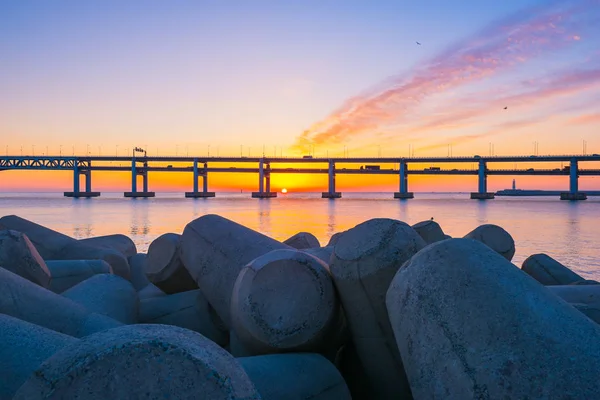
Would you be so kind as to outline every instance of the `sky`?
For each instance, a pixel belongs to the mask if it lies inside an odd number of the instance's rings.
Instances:
[[[127,155],[134,146],[145,147],[150,155],[265,155],[376,156],[506,154],[532,154],[536,145],[540,154],[582,153],[585,140],[588,154],[600,152],[600,0],[508,0],[496,3],[476,0],[269,1],[253,0],[216,1],[0,0],[0,154],[77,154]],[[70,172],[2,171],[0,177],[0,190],[69,190],[73,181]],[[412,190],[472,190],[477,186],[473,177],[445,178],[410,177]],[[339,190],[394,190],[398,184],[394,177],[376,178],[338,177]],[[323,190],[327,177],[286,176],[273,178],[274,189]],[[150,187],[155,190],[191,190],[190,174],[150,174]],[[246,176],[216,175],[208,181],[212,190],[256,189],[257,184]],[[122,173],[94,173],[94,190],[127,190],[131,178]],[[537,188],[564,188],[567,178],[519,178],[519,182]],[[512,178],[490,178],[490,186],[508,187]],[[589,178],[581,183],[600,189],[600,181]]]

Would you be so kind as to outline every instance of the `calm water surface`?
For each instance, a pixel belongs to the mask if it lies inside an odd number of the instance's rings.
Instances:
[[[468,199],[468,194],[416,194],[415,200],[401,201],[390,198],[392,193],[344,193],[342,199],[324,200],[317,193],[287,194],[275,199],[258,200],[249,198],[249,193],[226,194],[218,193],[215,199],[184,199],[182,193],[160,193],[154,199],[124,199],[121,193],[102,193],[102,197],[94,199],[69,199],[53,193],[0,193],[0,215],[15,214],[77,238],[116,233],[128,234],[134,241],[140,252],[144,252],[153,239],[166,232],[180,233],[189,221],[205,214],[219,214],[281,241],[300,231],[312,232],[324,246],[335,232],[346,230],[370,218],[383,217],[398,219],[411,224],[434,217],[446,233],[454,237],[462,236],[481,224],[490,223],[502,226],[512,234],[516,242],[517,251],[513,261],[518,265],[530,254],[545,252],[566,264],[585,277],[591,279],[600,279],[600,248],[598,238],[600,231],[600,198],[592,198],[583,202],[566,202],[553,198],[499,198],[489,201],[475,201]]]

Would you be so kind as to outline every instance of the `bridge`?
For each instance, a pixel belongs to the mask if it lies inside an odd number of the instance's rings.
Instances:
[[[494,198],[496,194],[487,190],[487,177],[493,175],[569,176],[569,188],[559,194],[562,200],[585,200],[588,194],[579,190],[578,181],[579,176],[600,176],[600,169],[580,169],[579,164],[585,162],[600,162],[600,154],[584,155],[502,156],[440,157],[355,157],[351,158],[275,157],[170,157],[148,156],[136,157],[135,153],[130,157],[112,156],[0,156],[0,171],[11,170],[73,170],[73,191],[63,193],[68,197],[98,197],[101,193],[92,191],[92,171],[131,171],[131,191],[123,193],[125,197],[154,197],[155,193],[148,190],[148,172],[188,172],[193,174],[193,191],[184,193],[187,198],[201,198],[214,197],[215,193],[208,190],[208,173],[237,173],[258,174],[258,191],[252,193],[253,198],[267,198],[276,197],[278,193],[270,191],[270,174],[328,174],[328,190],[322,193],[323,198],[341,198],[341,193],[336,191],[335,177],[339,174],[383,175],[397,175],[399,179],[399,191],[394,193],[394,198],[403,199],[413,198],[414,194],[408,190],[408,175],[478,175],[478,190],[471,193],[471,198],[483,200]],[[558,162],[569,164],[561,168],[546,169],[534,168],[521,169],[513,168],[489,169],[488,163],[537,163]],[[477,168],[408,168],[412,164],[470,164],[476,164]],[[304,164],[307,168],[276,168],[277,164]],[[367,164],[358,168],[338,168],[349,164]],[[85,176],[85,189],[81,190],[79,178]],[[137,179],[142,176],[142,191],[138,190]],[[186,166],[160,165],[166,163],[188,164]],[[127,164],[126,166],[105,164],[115,162]],[[202,178],[202,190],[199,190],[199,178]],[[226,167],[221,164],[234,164],[234,167]],[[597,191],[589,195],[598,195]]]

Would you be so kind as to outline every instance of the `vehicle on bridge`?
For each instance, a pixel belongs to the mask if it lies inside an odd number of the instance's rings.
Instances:
[[[303,156],[303,159],[311,159],[314,157],[311,155],[307,155]]]
[[[426,168],[423,170],[428,171],[428,170],[431,171],[441,171],[441,168],[439,167],[428,167],[430,168]]]
[[[381,167],[378,165],[365,165],[364,168],[364,170],[371,170],[376,171],[381,170]],[[361,167],[361,171],[363,169],[362,165]]]

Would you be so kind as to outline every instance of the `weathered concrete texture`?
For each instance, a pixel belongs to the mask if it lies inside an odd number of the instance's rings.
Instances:
[[[522,270],[544,285],[566,285],[577,282],[583,281],[585,279],[549,256],[545,254],[534,254],[525,260],[522,265]]]
[[[283,243],[296,249],[320,248],[320,244],[317,238],[313,234],[306,232],[300,232],[284,241]]]
[[[89,311],[107,316],[125,324],[132,324],[137,323],[139,304],[138,295],[134,288],[130,282],[116,275],[108,274],[98,274],[74,286],[63,293],[63,296],[81,305]]]
[[[478,227],[464,236],[464,238],[476,240],[483,243],[501,255],[509,261],[511,261],[515,253],[515,244],[511,235],[506,230],[496,225],[490,224],[486,224]]]
[[[196,290],[158,297],[146,298],[140,301],[140,306],[139,319],[140,323],[163,324],[177,326],[198,332],[223,347],[228,341],[228,336],[227,331],[223,324],[199,289]]]
[[[0,361],[0,400],[10,400],[17,390],[44,361],[65,346],[74,343],[78,339],[0,313]]]
[[[159,288],[154,285],[150,283],[138,292],[138,296],[140,300],[157,297],[162,297],[166,296],[166,293],[162,292]]]
[[[335,246],[330,265],[330,270],[339,293],[348,321],[353,340],[371,385],[374,390],[372,399],[410,398],[410,391],[388,317],[385,302],[385,295],[391,281],[401,265],[426,245],[423,239],[408,225],[399,221],[388,219],[372,219],[345,232]]]
[[[72,301],[39,286],[0,267],[0,312],[74,337],[82,337],[90,334],[122,325],[120,323],[110,318],[90,312],[80,305]]]
[[[341,236],[344,232],[338,232],[334,234],[333,234],[330,239],[326,247],[335,246]]]
[[[92,237],[78,240],[79,242],[88,245],[101,248],[117,250],[127,258],[137,254],[136,246],[132,239],[125,235],[121,234],[113,234],[111,235]]]
[[[327,266],[319,259],[302,251],[291,249],[283,249],[270,252],[255,259],[241,270],[234,286],[231,302],[231,319],[233,328],[244,347],[253,355],[299,351],[318,352],[326,348],[336,328],[340,306]]]
[[[600,327],[553,294],[546,288],[525,275],[504,258],[480,242],[467,239],[452,239],[430,245],[416,255],[398,271],[387,293],[387,305],[396,340],[407,373],[414,398],[431,399],[525,399],[578,399],[597,398],[600,391],[600,382],[597,378],[600,370]]]
[[[600,323],[600,285],[574,285],[558,285],[548,286],[549,290],[570,304],[584,314],[597,323]]]
[[[183,263],[197,283],[201,290],[228,328],[231,328],[230,303],[233,286],[241,269],[252,260],[273,250],[291,248],[284,244],[234,222],[216,215],[205,215],[191,222],[185,227],[181,240],[180,252]]]
[[[20,232],[12,230],[0,230],[0,266],[10,271],[43,287],[48,287],[51,279],[49,271],[44,261],[31,242],[26,235]]]
[[[93,335],[64,348],[46,361],[39,368],[18,390],[14,399],[142,399],[239,399],[249,400],[261,399],[254,386],[238,362],[224,350],[197,333],[176,327],[161,325],[129,325]]]
[[[48,289],[56,293],[61,293],[95,275],[100,274],[113,274],[111,266],[105,260],[47,260],[46,264],[51,276],[51,280]]]
[[[332,254],[333,254],[334,247],[332,246],[325,246],[327,247],[322,247],[312,248],[301,250],[316,257],[328,265],[330,264]]]
[[[278,354],[239,358],[237,359],[254,384],[263,400],[338,400],[351,399],[350,393],[343,378],[335,367],[326,359],[318,354],[302,353]]]
[[[0,227],[15,230],[26,234],[44,260],[85,260],[98,259],[106,261],[112,268],[114,273],[123,277],[129,280],[129,266],[126,258],[118,251],[110,249],[101,248],[85,244],[73,238],[14,215],[0,217]]]
[[[432,220],[428,220],[417,223],[411,227],[422,237],[424,241],[428,244],[434,243],[446,239],[446,236],[438,223]]]
[[[197,284],[183,264],[180,257],[179,251],[181,235],[173,233],[167,233],[158,237],[150,244],[146,260],[146,275],[151,282],[167,294],[171,294],[193,290],[198,288]]]
[[[146,275],[146,271],[147,255],[143,253],[139,253],[135,255],[128,258],[128,262],[130,266],[130,281],[136,290],[140,291],[150,284],[150,282]]]

